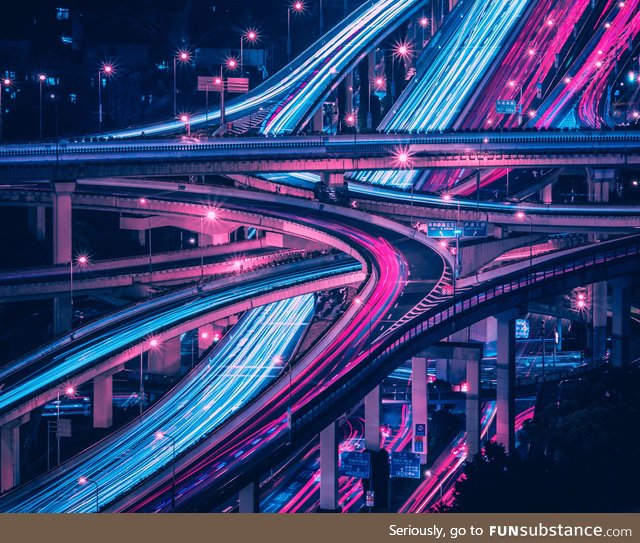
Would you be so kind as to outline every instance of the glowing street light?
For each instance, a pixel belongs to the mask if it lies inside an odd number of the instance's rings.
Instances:
[[[252,29],[248,29],[241,35],[240,42],[240,57],[239,62],[240,66],[240,74],[242,77],[243,73],[244,57],[243,53],[244,47],[244,42],[251,43],[255,43],[258,38],[258,34],[256,30]]]
[[[109,77],[113,74],[115,70],[113,65],[108,63],[103,63],[98,70],[98,76],[97,80],[98,84],[98,96],[99,102],[98,107],[99,127],[99,131],[102,131],[103,114],[103,110],[101,94],[102,83],[103,73],[105,77]]]
[[[291,14],[292,12],[296,14],[302,13],[305,8],[304,2],[297,0],[289,5],[287,11],[287,53],[288,63],[291,59],[292,46],[291,39]]]
[[[144,348],[145,347],[141,346],[140,357],[140,368],[139,391],[139,414],[142,415],[143,410],[144,394],[143,371],[143,358]],[[148,344],[151,349],[155,349],[159,348],[160,344],[157,338],[151,338],[148,340]]]
[[[532,257],[533,253],[532,246],[532,218],[528,215],[521,211],[516,211],[516,218],[520,220],[528,219],[530,228],[529,229],[529,243],[530,247],[529,256],[529,266],[532,267]]]
[[[39,88],[39,139],[42,140],[43,128],[43,102],[42,98],[43,90],[43,85],[47,78],[47,76],[43,74],[38,74]]]
[[[95,486],[95,495],[96,509],[96,513],[100,512],[99,511],[99,488],[98,483],[84,476],[81,476],[78,480],[78,484],[82,486],[87,485],[85,484],[90,484]]]
[[[200,231],[199,238],[200,236],[201,256],[201,274],[200,281],[204,281],[204,249],[205,245],[204,240],[204,222],[205,220],[209,222],[213,221],[217,219],[217,214],[215,210],[208,210],[204,215],[200,217]]]
[[[190,137],[190,116],[187,114],[181,114],[180,116],[180,120],[186,127],[187,133],[187,137]]]
[[[175,438],[172,436],[162,431],[155,431],[155,439],[159,441],[166,439],[170,440],[172,448],[172,494],[171,496],[172,510],[175,514],[175,500],[176,492],[175,494],[176,466],[176,457]]]
[[[191,52],[187,50],[180,50],[173,56],[173,114],[175,118],[177,115],[177,62],[188,63],[191,59]]]
[[[74,262],[73,258],[70,263],[70,301],[72,316],[72,323],[73,321],[73,280]],[[79,255],[76,259],[76,265],[81,268],[85,268],[89,264],[89,260],[88,256],[83,254],[84,255]]]
[[[2,99],[3,91],[3,86],[7,87],[11,86],[12,82],[11,78],[3,78],[0,82],[0,143],[2,140],[2,136],[3,114]]]

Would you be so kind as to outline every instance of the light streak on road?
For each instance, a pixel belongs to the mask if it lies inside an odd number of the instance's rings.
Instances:
[[[257,395],[285,369],[288,359],[314,312],[314,295],[304,295],[251,310],[231,331],[217,349],[173,391],[153,408],[119,432],[81,454],[78,460],[71,460],[69,464],[6,495],[0,501],[0,510],[6,512],[92,512],[96,509],[93,490],[77,484],[80,477],[87,477],[99,485],[101,503],[107,504],[157,471],[172,464],[172,451],[168,444],[154,435],[159,431],[174,438],[178,457],[205,437]]]

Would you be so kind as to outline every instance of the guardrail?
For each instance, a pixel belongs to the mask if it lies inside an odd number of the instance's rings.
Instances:
[[[362,397],[355,391],[373,387],[385,375],[398,365],[395,361],[421,339],[426,343],[425,338],[429,333],[435,339],[452,333],[469,324],[469,313],[478,312],[481,306],[502,301],[507,302],[505,309],[514,305],[508,302],[508,298],[517,293],[528,292],[532,288],[550,280],[590,271],[605,265],[611,269],[611,276],[631,273],[635,268],[622,265],[640,259],[640,234],[586,248],[578,252],[525,269],[490,281],[448,300],[417,318],[417,322],[408,323],[387,339],[372,347],[370,362],[358,365],[357,370],[347,373],[319,393],[316,398],[292,414],[292,432],[298,433],[327,418],[326,414],[352,399]]]

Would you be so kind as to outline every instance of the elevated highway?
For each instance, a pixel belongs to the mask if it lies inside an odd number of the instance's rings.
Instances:
[[[549,168],[573,165],[601,168],[623,166],[637,167],[640,163],[640,132],[602,132],[583,132],[439,133],[423,135],[377,134],[346,136],[313,136],[289,138],[251,138],[219,141],[205,140],[197,143],[161,141],[10,145],[0,147],[0,180],[7,182],[45,180],[61,178],[229,174],[281,172],[342,172],[358,170],[465,168]]]

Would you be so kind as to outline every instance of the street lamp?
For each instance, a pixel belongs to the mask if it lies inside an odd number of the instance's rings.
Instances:
[[[287,13],[287,53],[288,63],[291,59],[292,46],[291,41],[291,12],[300,13],[304,11],[305,6],[303,2],[298,0],[288,6]]]
[[[73,273],[74,263],[73,258],[70,262],[70,298],[71,302],[72,322],[73,324]],[[84,268],[89,262],[89,258],[85,255],[80,255],[76,260],[77,266]]]
[[[214,85],[219,86],[220,98],[220,126],[225,126],[225,98],[224,94],[225,88],[225,79],[223,73],[223,68],[226,64],[227,69],[235,70],[238,65],[237,59],[231,57],[226,60],[225,65],[220,64],[220,75],[214,79]]]
[[[78,484],[82,486],[87,484],[91,484],[95,486],[96,513],[99,513],[99,488],[98,483],[86,477],[83,476],[78,479]]]
[[[59,465],[61,460],[60,438],[61,438],[59,430],[60,416],[60,395],[61,389],[59,388],[56,390],[57,398],[56,428],[57,454],[57,465]],[[73,397],[75,394],[75,388],[69,385],[64,387],[64,394],[69,397]],[[47,469],[49,469],[50,448],[49,431],[47,434]]]
[[[204,226],[204,222],[205,218],[208,222],[214,221],[217,217],[217,213],[213,210],[208,210],[205,215],[201,216],[200,221],[200,230],[201,262],[201,276],[200,281],[204,280]]]
[[[172,512],[176,513],[175,512],[175,491],[176,457],[175,438],[170,435],[166,433],[161,431],[156,431],[155,436],[156,440],[169,439],[172,446],[172,493],[171,497],[172,507]]]
[[[144,349],[141,345],[140,358],[140,367],[139,390],[139,414],[142,415],[143,409],[144,388],[143,381],[143,357]],[[152,338],[148,340],[149,349],[157,349],[160,344],[156,338]]]
[[[395,74],[395,61],[396,57],[403,60],[413,55],[412,43],[404,41],[396,43],[393,50],[392,59],[392,71],[391,92],[392,104],[396,95]]]
[[[11,79],[7,78],[0,79],[0,143],[2,140],[3,114],[2,99],[3,90],[3,86],[8,88],[12,83]]]
[[[425,41],[425,31],[427,27],[428,29],[429,23],[429,19],[424,15],[422,15],[419,19],[418,21],[420,26],[422,30],[422,47],[424,47]]]
[[[257,41],[258,37],[257,31],[249,28],[246,32],[241,35],[240,44],[240,58],[239,62],[240,66],[240,75],[243,76],[244,57],[243,52],[244,41],[246,40],[249,43],[254,43]]]
[[[186,50],[180,50],[173,56],[173,114],[175,118],[177,115],[177,61],[180,61],[182,63],[186,63],[190,61],[191,57],[190,51]]]
[[[42,98],[43,90],[43,85],[46,80],[46,75],[42,74],[38,75],[39,85],[39,139],[42,140],[43,126],[43,119],[42,121],[43,113],[43,102]]]
[[[366,304],[367,311],[368,315],[368,349],[370,352],[371,348],[371,335],[372,329],[371,331],[372,326],[371,317],[371,309],[369,304]],[[362,298],[358,297],[354,299],[354,301],[357,305],[362,306],[366,303],[365,302]]]
[[[107,63],[103,63],[100,67],[98,71],[98,90],[99,106],[98,110],[99,122],[99,131],[103,130],[102,129],[103,115],[103,111],[101,94],[102,82],[102,78],[103,74],[107,77],[111,76],[114,72],[114,68],[113,65]]]
[[[529,265],[531,268],[532,264],[532,257],[533,253],[532,246],[532,218],[528,215],[523,212],[524,211],[519,211],[516,213],[516,217],[521,220],[525,219],[525,218],[529,220],[530,229],[529,230],[529,242],[530,247],[529,256]]]
[[[372,127],[372,122],[371,99],[371,93],[372,95],[371,89],[369,89],[368,96],[367,121],[367,128],[369,131]],[[375,90],[379,92],[384,84],[384,80],[381,76],[377,76],[370,82],[370,86],[372,82],[375,87]]]
[[[522,124],[523,97],[523,85],[519,84],[512,80],[508,84],[511,88],[515,89],[516,87],[519,88],[519,93],[518,114],[518,125]]]
[[[186,126],[187,136],[188,137],[190,137],[190,119],[189,115],[185,114],[181,114],[180,117],[180,121]]]

